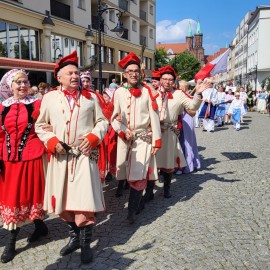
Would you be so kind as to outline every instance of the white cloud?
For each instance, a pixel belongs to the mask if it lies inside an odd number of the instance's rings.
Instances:
[[[164,42],[168,43],[179,42],[184,41],[188,33],[189,26],[189,22],[191,25],[192,33],[194,34],[196,30],[197,24],[197,22],[192,19],[185,19],[183,20],[175,23],[169,20],[165,20],[158,22],[157,21],[156,30],[156,38],[157,42]]]

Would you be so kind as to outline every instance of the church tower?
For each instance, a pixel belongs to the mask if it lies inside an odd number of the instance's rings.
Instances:
[[[190,52],[193,50],[193,36],[190,22],[189,21],[189,26],[187,35],[186,37],[187,51]]]
[[[203,41],[203,35],[201,31],[200,21],[198,19],[196,33],[194,35],[194,53],[196,58],[201,64],[202,67],[204,64],[204,49],[202,45]]]
[[[200,23],[198,20],[197,25],[196,33],[194,34],[195,40],[195,42],[194,47],[196,48],[200,48],[202,47],[202,43],[203,35],[201,31]]]

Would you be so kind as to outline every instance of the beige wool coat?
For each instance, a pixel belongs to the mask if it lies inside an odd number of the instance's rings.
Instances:
[[[112,117],[112,125],[118,134],[117,151],[117,169],[116,176],[117,180],[122,180],[126,179],[130,181],[145,180],[149,172],[149,180],[154,180],[158,179],[156,160],[155,156],[151,154],[152,147],[161,147],[161,133],[157,105],[155,99],[157,95],[157,92],[147,86],[140,85],[141,95],[137,97],[133,96],[128,89],[121,87],[116,90],[114,94],[114,111]],[[126,140],[125,137],[127,130],[131,131],[135,138],[132,142]],[[121,115],[121,122],[115,119],[117,115]],[[150,141],[146,141],[148,137],[150,137]]]
[[[45,189],[44,202],[44,210],[58,214],[64,211],[76,211],[99,212],[104,211],[105,206],[102,187],[96,162],[88,157],[82,154],[77,158],[70,155],[61,155],[57,153],[51,155],[48,164]],[[95,93],[91,93],[91,97],[80,95],[78,99],[78,103],[74,105],[73,110],[71,110],[67,98],[60,89],[45,94],[41,104],[40,113],[35,126],[37,135],[47,148],[49,143],[57,137],[57,139],[74,147],[78,147],[81,142],[80,137],[94,134],[100,142],[103,138],[107,130],[109,124],[102,112],[99,101]],[[48,123],[52,125],[53,131],[48,133],[42,129],[42,126]]]
[[[162,89],[158,89],[159,95],[157,98],[157,103],[159,108],[159,112],[160,122],[162,133],[162,148],[158,151],[156,156],[157,160],[157,164],[158,168],[163,169],[168,172],[174,171],[175,168],[182,168],[186,166],[186,161],[183,154],[177,133],[178,129],[179,116],[183,113],[184,109],[195,110],[199,108],[202,101],[199,97],[195,94],[193,99],[186,94],[181,90],[171,90],[172,98],[168,98],[168,93],[163,94]]]

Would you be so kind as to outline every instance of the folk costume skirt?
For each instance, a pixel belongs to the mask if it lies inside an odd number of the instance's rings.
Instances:
[[[3,224],[3,227],[9,230],[15,229],[35,219],[42,219],[45,213],[43,209],[43,204],[45,181],[42,157],[33,160],[12,162],[8,161],[4,161],[4,168],[2,174],[2,178],[0,181],[0,211]]]

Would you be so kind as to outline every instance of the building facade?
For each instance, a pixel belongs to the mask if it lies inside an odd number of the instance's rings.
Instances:
[[[270,26],[270,6],[257,6],[255,11],[248,11],[236,30],[236,35],[230,46],[231,50],[229,57],[228,56],[227,71],[226,75],[222,74],[222,82],[232,82],[236,86],[243,86],[248,89],[253,91],[256,90],[261,90],[262,81],[266,78],[270,76],[270,52],[267,45],[270,44],[270,38],[269,34]]]
[[[44,0],[40,1],[32,0],[2,0],[0,4],[0,77],[10,68],[20,67],[30,70],[30,77],[31,83],[35,84],[41,81],[53,82],[52,74],[53,64],[60,58],[76,50],[79,57],[79,67],[90,69],[95,84],[97,87],[99,44],[98,34],[98,11],[102,11],[100,28],[101,32],[101,54],[103,87],[108,86],[112,78],[116,78],[120,83],[121,77],[121,71],[116,63],[123,57],[132,51],[139,55],[146,67],[146,74],[150,75],[154,64],[155,38],[155,19],[156,5],[155,0],[116,0],[106,1],[106,5],[100,5],[104,2],[97,0]],[[119,18],[126,30],[121,38],[111,30],[117,25]],[[122,13],[121,19],[118,16]]]
[[[247,70],[249,78],[249,84],[252,89],[256,89],[260,90],[262,81],[266,78],[270,76],[270,52],[269,47],[270,41],[270,37],[269,33],[270,29],[270,6],[258,6],[252,16],[247,23],[248,25],[248,39],[247,46],[248,44],[247,57]]]

